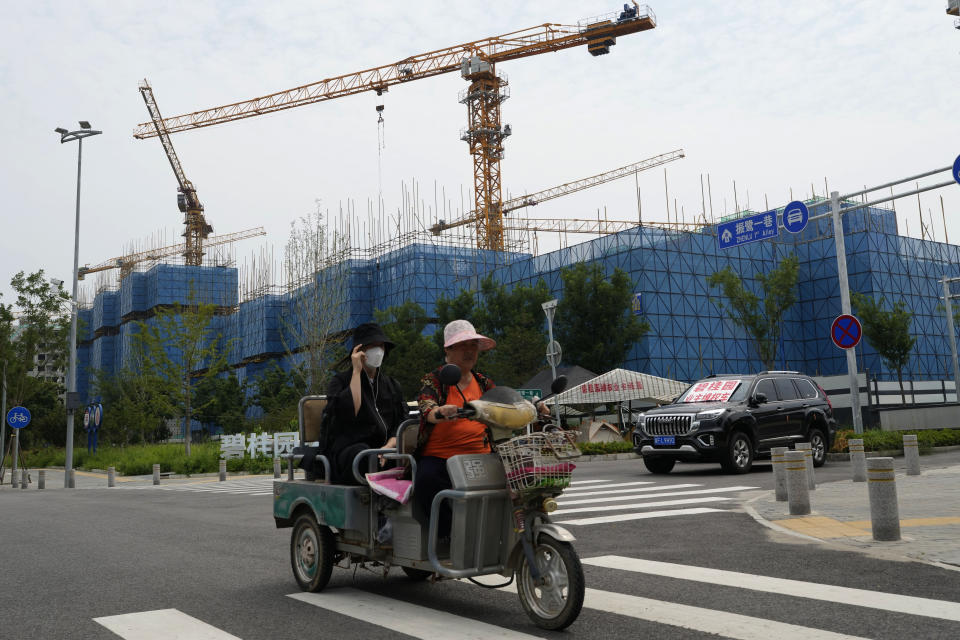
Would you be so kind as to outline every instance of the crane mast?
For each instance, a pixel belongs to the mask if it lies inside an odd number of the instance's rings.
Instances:
[[[203,250],[203,242],[213,230],[211,225],[206,222],[203,212],[204,208],[198,197],[195,189],[191,182],[187,179],[161,115],[149,83],[145,79],[139,88],[152,120],[147,126],[152,126],[157,137],[159,137],[169,162],[178,182],[178,208],[184,215],[185,230],[183,236],[185,240],[182,254],[187,265],[198,266],[202,264]]]
[[[506,78],[497,74],[495,67],[498,63],[585,45],[591,56],[608,54],[617,37],[656,28],[656,18],[650,7],[633,2],[621,11],[581,21],[577,26],[550,23],[412,56],[396,62],[323,80],[291,89],[248,100],[163,119],[151,109],[152,122],[139,124],[134,131],[134,138],[167,137],[172,133],[214,125],[370,91],[380,94],[397,84],[457,71],[471,84],[459,99],[468,109],[468,125],[460,137],[468,143],[474,166],[473,184],[475,200],[477,247],[502,251],[504,247],[500,165],[503,154],[503,140],[511,134],[510,126],[501,126],[501,104],[508,96]]]

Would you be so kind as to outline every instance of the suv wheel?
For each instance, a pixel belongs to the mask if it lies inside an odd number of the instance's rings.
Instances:
[[[813,462],[813,467],[820,467],[824,465],[826,460],[826,439],[822,430],[816,427],[811,427],[808,434],[808,440],[811,446]]]
[[[721,460],[721,465],[726,472],[736,474],[742,474],[747,473],[751,470],[753,461],[753,447],[750,438],[742,431],[734,431],[729,438],[725,457]]]
[[[644,457],[643,460],[644,464],[649,471],[654,474],[668,474],[674,466],[676,462],[676,458],[664,457]]]

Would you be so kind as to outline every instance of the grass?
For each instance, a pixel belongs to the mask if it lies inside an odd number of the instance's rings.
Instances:
[[[848,439],[860,437],[864,440],[864,447],[866,451],[894,450],[902,449],[902,436],[906,434],[917,435],[919,449],[926,450],[940,446],[960,445],[960,429],[953,429],[931,430],[922,430],[894,431],[868,430],[858,436],[853,430],[846,430],[838,431],[831,452],[849,452]]]

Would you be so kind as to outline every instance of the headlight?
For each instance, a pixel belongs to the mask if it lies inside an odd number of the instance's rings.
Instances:
[[[645,414],[639,414],[636,418],[636,427],[643,428],[645,425]]]
[[[705,420],[710,420],[715,418],[722,414],[726,410],[721,408],[719,409],[715,409],[707,410],[700,412],[696,415],[696,420],[700,421]]]

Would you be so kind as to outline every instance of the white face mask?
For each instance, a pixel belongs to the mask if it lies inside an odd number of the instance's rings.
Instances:
[[[365,350],[366,360],[366,365],[375,368],[379,368],[382,363],[385,353],[384,349],[381,347],[372,347]]]

